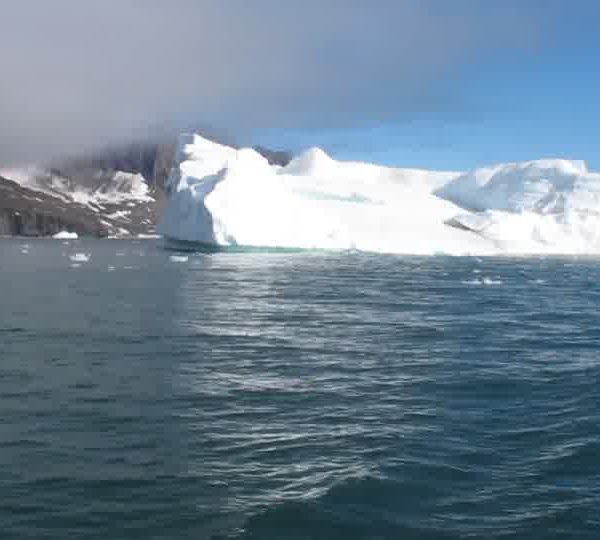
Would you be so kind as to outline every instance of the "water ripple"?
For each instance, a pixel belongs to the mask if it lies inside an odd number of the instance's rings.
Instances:
[[[0,518],[6,538],[82,537],[97,538],[380,538],[596,538],[598,529],[600,432],[599,389],[600,267],[595,259],[432,258],[302,253],[236,253],[190,254],[187,264],[172,264],[160,245],[147,244],[142,272],[108,272],[106,268],[134,264],[135,253],[127,242],[82,242],[82,249],[93,254],[84,272],[68,272],[65,260],[49,243],[32,241],[27,262],[8,258],[12,243],[0,244],[2,271],[0,395],[3,417],[0,423]],[[475,287],[467,283],[475,279],[492,278],[493,286]]]

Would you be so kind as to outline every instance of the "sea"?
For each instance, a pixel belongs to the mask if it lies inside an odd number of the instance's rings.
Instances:
[[[44,240],[4,239],[0,241],[0,539],[16,539],[408,539],[515,538],[532,539],[600,539],[600,260],[595,258],[413,257],[357,253],[252,251],[174,252],[157,240]]]

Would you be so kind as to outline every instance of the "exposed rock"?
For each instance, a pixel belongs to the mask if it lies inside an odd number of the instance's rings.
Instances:
[[[255,146],[254,149],[256,151],[260,154],[272,165],[278,165],[283,167],[289,164],[293,157],[292,153],[285,151],[276,151],[265,148],[261,146]]]
[[[0,235],[45,236],[55,234],[62,230],[70,231],[85,235],[108,236],[114,227],[110,224],[104,224],[97,214],[83,206],[71,203],[66,203],[60,199],[35,191],[25,188],[10,180],[0,177]]]

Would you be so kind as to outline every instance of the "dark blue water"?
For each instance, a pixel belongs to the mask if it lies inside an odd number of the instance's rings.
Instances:
[[[157,242],[88,241],[66,245],[53,241],[0,241],[0,538],[199,539],[600,538],[600,261],[592,259],[409,258],[365,255],[247,253],[191,254],[187,262],[173,262]],[[72,264],[68,256],[76,252],[91,253],[90,261]]]

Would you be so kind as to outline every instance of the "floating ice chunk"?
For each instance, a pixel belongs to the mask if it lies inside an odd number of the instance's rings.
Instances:
[[[477,286],[486,285],[488,286],[493,285],[499,285],[503,283],[501,280],[495,280],[491,278],[487,277],[480,278],[482,279],[477,278],[469,280],[465,280],[461,282],[461,283],[469,285],[479,285]]]
[[[91,255],[92,254],[80,253],[75,253],[70,255],[69,256],[70,260],[77,263],[86,262],[90,261]]]
[[[76,232],[72,232],[66,231],[63,230],[55,234],[52,238],[62,240],[73,240],[78,239],[78,235]]]
[[[170,255],[169,259],[170,259],[171,262],[179,263],[183,263],[188,262],[189,258],[189,256],[177,255]]]

